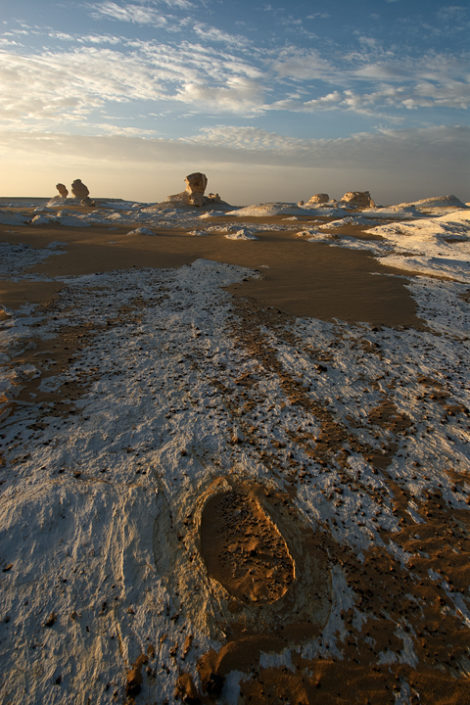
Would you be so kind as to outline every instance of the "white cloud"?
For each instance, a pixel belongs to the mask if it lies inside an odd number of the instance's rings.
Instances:
[[[349,137],[333,139],[303,139],[280,135],[259,128],[221,125],[211,128],[204,128],[196,135],[181,141],[213,150],[221,148],[240,153],[241,158],[249,162],[267,164],[272,163],[305,166],[312,164],[338,167],[357,164],[358,168],[365,165],[373,170],[374,164],[405,165],[413,154],[413,159],[420,157],[424,163],[433,163],[435,167],[453,164],[455,168],[470,170],[470,127],[449,127],[443,126],[417,129],[397,130],[381,130],[373,134],[359,133]]]
[[[215,86],[207,84],[200,80],[196,83],[188,81],[178,93],[177,98],[187,104],[217,111],[225,111],[233,113],[250,114],[255,114],[263,111],[262,99],[263,89],[259,83],[244,77],[228,77],[222,86]]]
[[[235,150],[245,150],[262,153],[275,150],[284,152],[293,150],[302,151],[309,145],[311,141],[279,135],[262,129],[250,126],[241,127],[235,126],[219,125],[211,128],[202,128],[196,136],[181,139],[180,141],[190,144],[226,147]]]
[[[194,110],[225,111],[252,114],[263,108],[263,88],[259,81],[260,71],[235,57],[230,57],[225,50],[218,52],[198,44],[184,42],[177,46],[153,43],[131,42],[120,50],[100,47],[96,37],[95,46],[75,47],[69,51],[43,52],[30,56],[24,56],[8,51],[0,51],[1,72],[0,85],[2,96],[0,119],[26,122],[36,120],[59,119],[65,122],[82,118],[104,104],[119,105],[133,100],[156,101],[174,101],[188,105]],[[105,41],[114,44],[114,39],[105,36]]]
[[[321,12],[317,12],[311,13],[306,16],[306,19],[310,20],[321,19],[327,19],[331,17],[331,15],[327,12],[323,11]]]
[[[161,7],[182,10],[188,10],[194,7],[194,3],[188,0],[156,0],[144,3],[120,3],[109,0],[105,0],[104,2],[89,4],[93,17],[98,19],[103,18],[110,18],[115,20],[137,24],[151,24],[155,26],[164,26],[167,22],[166,17],[162,15]]]
[[[380,60],[370,60],[370,53],[377,54],[375,41],[361,36],[359,40],[365,47],[364,51],[336,55],[335,62],[320,55],[317,50],[305,51],[290,47],[284,49],[273,63],[272,69],[284,80],[292,80],[317,92],[319,81],[332,88],[321,95],[315,95],[304,101],[281,98],[271,107],[295,111],[317,110],[337,108],[368,114],[372,109],[376,111],[441,107],[464,109],[470,106],[470,57],[431,53],[417,59],[409,56],[397,57],[390,53],[378,52],[383,54]]]
[[[0,88],[1,92],[0,119],[5,124],[44,127],[56,128],[57,124],[76,123],[90,120],[89,129],[102,120],[97,110],[115,111],[115,117],[127,115],[127,127],[141,129],[122,105],[145,100],[148,113],[162,111],[162,101],[178,116],[183,112],[217,114],[224,113],[251,116],[276,111],[312,113],[328,110],[347,112],[393,121],[419,109],[447,108],[461,110],[470,106],[470,62],[468,56],[431,52],[417,59],[409,55],[398,56],[381,48],[373,37],[356,34],[357,51],[328,50],[325,54],[315,47],[308,50],[292,46],[266,50],[243,37],[228,33],[197,20],[193,22],[184,17],[168,23],[172,31],[185,25],[185,39],[181,41],[152,41],[98,33],[75,35],[47,31],[45,35],[60,40],[55,50],[42,50],[6,45],[1,52]],[[165,17],[161,11],[172,4],[168,1],[126,4],[107,0],[94,6],[95,13],[133,23],[142,23]],[[8,38],[8,42],[32,34],[36,46],[38,29],[31,26]],[[180,0],[178,8],[187,9],[186,0]]]
[[[206,24],[199,22],[194,22],[193,27],[196,34],[206,41],[210,41],[221,42],[228,45],[233,45],[239,47],[243,47],[247,46],[248,42],[246,39],[238,35],[233,35],[213,27],[211,27]]]
[[[66,183],[80,174],[101,195],[149,200],[161,200],[181,186],[185,174],[200,169],[208,174],[211,187],[231,202],[247,203],[274,199],[295,200],[323,190],[338,197],[346,191],[370,189],[379,202],[390,203],[452,192],[464,200],[469,200],[470,127],[440,127],[417,130],[385,131],[373,134],[357,134],[347,138],[299,140],[252,128],[222,125],[185,140],[170,140],[113,134],[92,137],[29,132],[0,132],[0,146],[4,167],[0,175],[0,188],[3,193],[23,195],[29,188],[37,194],[51,195],[58,178]]]
[[[104,17],[111,18],[115,20],[140,24],[150,24],[161,27],[167,24],[167,19],[155,8],[138,4],[131,3],[123,5],[111,1],[107,1],[93,6],[92,15],[97,18]]]
[[[155,136],[155,131],[151,130],[132,127],[121,126],[111,123],[97,123],[95,126],[95,135],[101,133],[105,135],[115,135],[131,137],[139,137],[146,138]]]
[[[466,174],[468,186],[470,165],[470,127],[438,127],[408,130],[383,130],[373,134],[359,133],[346,138],[328,139],[298,139],[273,133],[253,127],[221,126],[204,129],[190,138],[173,140],[118,134],[119,128],[105,124],[102,129],[110,132],[109,136],[88,136],[0,131],[0,146],[6,155],[13,152],[43,159],[61,155],[65,162],[80,156],[96,163],[101,160],[112,161],[121,168],[128,163],[142,166],[174,161],[185,163],[237,163],[245,165],[247,169],[252,165],[306,168],[311,166],[340,169],[345,168],[368,169],[372,174],[375,170],[390,169],[390,178],[400,179],[409,170],[416,173],[432,169],[445,175],[454,172],[459,178],[463,187],[462,174]]]
[[[304,50],[293,47],[289,47],[282,50],[278,53],[278,57],[273,63],[272,68],[279,76],[293,78],[299,80],[323,78],[330,78],[337,73],[329,61],[322,57],[318,51],[314,50]]]
[[[123,43],[122,37],[115,36],[111,35],[93,34],[89,34],[81,37],[75,38],[78,43],[82,44],[86,44],[88,43],[96,45],[104,45],[108,44],[113,45],[119,45]]]

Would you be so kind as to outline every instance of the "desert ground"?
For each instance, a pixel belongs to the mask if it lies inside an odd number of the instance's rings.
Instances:
[[[0,634],[1,701],[6,705],[208,704],[247,705],[464,705],[470,702],[469,386],[470,208],[451,197],[351,212],[335,204],[311,209],[288,203],[218,211],[100,200],[92,210],[74,203],[14,201],[0,205]]]

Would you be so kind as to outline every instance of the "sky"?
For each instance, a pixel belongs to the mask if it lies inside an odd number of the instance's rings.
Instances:
[[[237,0],[80,0],[0,0],[0,196],[52,196],[57,182],[68,184],[80,177],[95,197],[113,197],[155,202],[185,189],[184,176],[198,170],[208,175],[208,189],[233,204],[306,199],[319,191],[336,198],[350,190],[370,190],[374,199],[385,204],[451,193],[470,201],[470,129],[468,113],[470,98],[470,6],[464,1],[422,0],[295,0],[289,2]]]

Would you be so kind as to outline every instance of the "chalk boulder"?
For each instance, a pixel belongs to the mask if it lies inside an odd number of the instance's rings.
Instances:
[[[325,193],[319,193],[315,194],[310,198],[306,204],[307,206],[311,206],[324,204],[329,202],[329,195]]]
[[[57,185],[56,183],[56,188],[62,198],[66,199],[68,195],[68,190],[64,184],[60,183],[58,183]]]
[[[344,194],[340,200],[340,204],[349,208],[356,209],[361,209],[374,208],[376,205],[371,196],[369,191],[362,192],[348,192]]]
[[[75,198],[80,199],[81,204],[87,206],[92,207],[96,205],[89,197],[89,190],[85,184],[79,179],[75,179],[71,186],[71,191]]]

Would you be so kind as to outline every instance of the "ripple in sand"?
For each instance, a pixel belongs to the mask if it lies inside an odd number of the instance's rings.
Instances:
[[[245,602],[260,603],[272,603],[284,596],[295,577],[295,562],[283,537],[254,494],[248,490],[232,489],[209,497],[202,512],[200,529],[201,553],[209,575],[219,581],[231,595]]]

